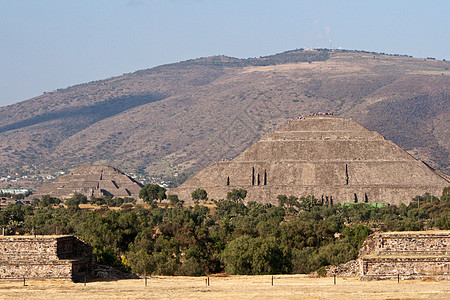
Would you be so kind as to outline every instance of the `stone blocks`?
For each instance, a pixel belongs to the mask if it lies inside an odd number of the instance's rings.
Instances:
[[[372,235],[367,238],[360,250],[360,255],[358,259],[360,267],[360,276],[361,280],[375,280],[399,278],[402,279],[419,279],[429,277],[433,277],[437,279],[450,279],[450,231],[421,231],[417,232],[401,232],[377,233]]]
[[[73,236],[0,236],[0,279],[11,279],[32,278],[47,279],[56,278],[63,279],[80,280],[85,276],[89,275],[93,263],[92,254],[90,247],[80,240]]]

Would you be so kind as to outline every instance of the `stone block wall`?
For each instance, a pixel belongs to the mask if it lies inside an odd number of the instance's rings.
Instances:
[[[418,279],[428,277],[434,277],[438,279],[450,279],[450,231],[421,231],[417,232],[401,232],[381,233],[373,234],[367,238],[360,250],[359,256],[360,272],[361,280],[374,280],[398,278],[403,279]]]
[[[360,256],[369,255],[383,256],[388,255],[450,255],[450,231],[437,231],[433,232],[427,231],[419,232],[400,232],[382,233],[374,234],[367,238],[360,250]]]
[[[49,278],[57,278],[77,280],[81,279],[89,274],[92,264],[92,253],[90,248],[85,243],[73,236],[0,236],[0,279],[38,278],[46,279]]]
[[[393,257],[391,258],[365,258],[360,260],[361,280],[377,280],[398,278],[402,279],[419,279],[427,277],[434,277],[438,279],[450,279],[450,257]]]
[[[49,262],[45,263],[29,262],[16,262],[5,263],[7,262],[0,262],[0,279],[19,279],[24,278],[47,279],[72,279],[72,267],[70,263],[64,262]]]

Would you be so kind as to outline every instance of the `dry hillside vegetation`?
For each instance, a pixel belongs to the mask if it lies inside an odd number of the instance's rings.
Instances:
[[[341,51],[303,51],[299,50],[261,58],[249,59],[238,59],[220,56],[194,60],[168,65],[54,91],[14,105],[0,108],[0,168],[16,166],[33,170],[59,170],[91,163],[112,165],[126,172],[144,172],[154,175],[197,172],[212,162],[234,157],[260,138],[263,134],[276,128],[288,120],[302,114],[320,111],[328,111],[340,116],[353,118],[371,130],[375,130],[396,143],[417,158],[446,173],[450,173],[449,157],[450,147],[449,62],[369,53]]]
[[[155,277],[148,279],[148,286],[145,287],[144,279],[136,280],[104,281],[88,282],[86,286],[82,283],[75,283],[60,281],[28,281],[27,286],[23,287],[23,282],[0,282],[0,299],[7,299],[147,299],[346,299],[448,299],[450,292],[450,285],[448,281],[401,281],[399,285],[395,280],[363,282],[356,278],[337,278],[337,285],[333,285],[333,278],[309,278],[304,275],[276,275],[274,279],[274,286],[271,286],[271,276],[246,276],[210,277],[210,287],[205,286],[205,277]]]

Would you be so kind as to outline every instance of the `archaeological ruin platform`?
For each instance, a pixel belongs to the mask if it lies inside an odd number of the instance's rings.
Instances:
[[[360,250],[358,261],[359,263],[359,272],[361,280],[403,279],[421,279],[425,278],[446,279],[450,279],[450,231],[419,231],[417,232],[397,232],[377,233],[368,237]]]
[[[73,236],[15,236],[0,236],[0,279],[5,280],[24,279],[59,279],[80,280],[89,275],[93,261],[92,256],[92,252],[89,246],[79,239]]]

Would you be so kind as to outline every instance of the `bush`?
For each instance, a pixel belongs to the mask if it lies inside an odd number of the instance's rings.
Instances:
[[[192,257],[182,263],[177,272],[177,275],[186,276],[200,276],[205,275],[205,272],[204,272],[200,263],[197,259],[196,259]]]
[[[191,193],[191,196],[195,203],[195,201],[197,201],[201,200],[206,201],[208,199],[207,196],[207,192],[203,189],[197,188],[199,189],[197,189]]]
[[[242,189],[232,189],[231,191],[227,193],[227,200],[232,200],[230,201],[238,202],[242,201],[246,198],[247,192],[246,190]]]
[[[320,278],[321,277],[326,277],[327,273],[327,267],[323,266],[321,267],[317,270],[317,273]]]
[[[450,230],[450,211],[445,211],[447,212],[442,213],[441,217],[437,218],[434,223],[439,229],[444,230]]]
[[[168,198],[170,205],[174,206],[175,207],[181,208],[184,202],[184,201],[179,199],[178,195],[169,195]]]
[[[162,201],[163,200],[167,198],[166,193],[166,189],[156,184],[148,184],[142,188],[139,193],[139,196],[144,202],[151,203],[156,200]]]
[[[258,238],[252,238],[249,236],[245,235],[235,239],[228,244],[225,249],[222,256],[222,261],[225,266],[225,271],[230,274],[254,275],[259,274],[273,274],[286,273],[290,271],[290,254],[273,238],[264,239]]]
[[[154,259],[151,254],[149,254],[146,250],[142,249],[141,249],[137,251],[129,251],[126,256],[128,264],[131,268],[131,269],[134,273],[151,275],[154,271],[155,269],[155,263]]]

